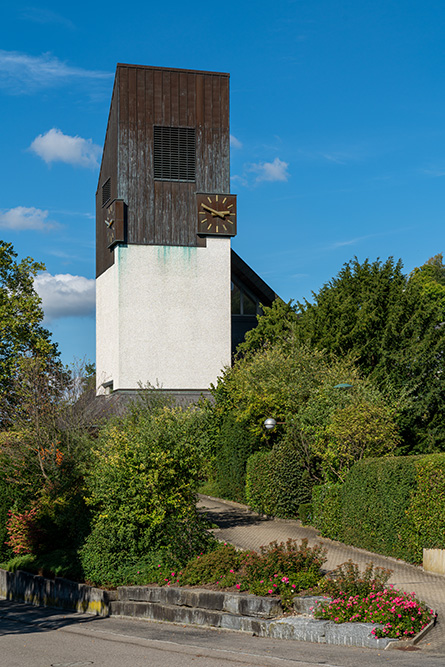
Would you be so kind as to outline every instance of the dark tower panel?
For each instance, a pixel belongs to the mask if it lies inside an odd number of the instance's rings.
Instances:
[[[125,240],[128,244],[151,245],[197,246],[196,221],[196,192],[230,192],[229,89],[229,75],[225,74],[118,64],[106,137],[96,205],[97,213],[97,276],[113,264],[113,255],[106,232],[103,186],[111,190],[111,199],[123,200],[125,207]]]

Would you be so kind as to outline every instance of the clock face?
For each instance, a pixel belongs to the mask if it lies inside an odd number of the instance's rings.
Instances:
[[[197,193],[198,227],[197,232],[201,235],[211,235],[234,236],[236,233],[236,195],[230,194],[217,194]]]
[[[104,223],[106,226],[107,244],[110,249],[115,243],[124,242],[124,204],[123,200],[114,200],[111,204],[104,209]]]

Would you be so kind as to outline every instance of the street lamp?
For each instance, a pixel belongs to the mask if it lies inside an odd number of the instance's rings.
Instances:
[[[282,425],[286,423],[285,421],[277,422],[274,418],[268,417],[263,423],[264,428],[269,431],[272,431],[276,426],[277,425]]]
[[[271,431],[269,430],[273,430],[276,427],[277,423],[275,419],[271,418],[266,418],[263,424],[265,429]]]

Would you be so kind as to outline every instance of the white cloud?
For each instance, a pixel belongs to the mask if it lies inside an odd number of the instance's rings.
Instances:
[[[289,164],[281,160],[277,157],[271,162],[264,162],[250,165],[248,170],[258,174],[256,180],[257,182],[264,181],[287,181],[289,177],[288,168]]]
[[[243,144],[233,135],[230,135],[230,146],[233,148],[237,149],[241,149]]]
[[[62,25],[71,29],[75,27],[72,21],[59,14],[47,9],[32,7],[27,7],[22,12],[22,18],[41,24],[57,24]]]
[[[71,67],[49,53],[45,53],[39,56],[34,56],[15,51],[0,50],[0,86],[11,94],[29,93],[39,89],[66,83],[71,83],[75,80],[92,80],[109,79],[113,77],[113,73],[108,72]]]
[[[82,137],[65,135],[62,131],[56,128],[53,128],[42,135],[37,136],[31,144],[30,149],[38,155],[47,163],[59,161],[78,166],[94,168],[98,166],[98,159],[101,153],[101,147],[93,143],[91,139],[83,139]]]
[[[36,276],[34,283],[35,290],[41,298],[46,322],[63,317],[72,317],[93,316],[95,309],[95,280],[69,274],[59,274],[53,275],[48,272],[44,272]]]
[[[43,210],[32,207],[28,208],[19,206],[8,210],[0,210],[0,228],[15,230],[19,231],[24,230],[46,231],[59,226],[58,223],[47,219],[49,214],[47,210]]]

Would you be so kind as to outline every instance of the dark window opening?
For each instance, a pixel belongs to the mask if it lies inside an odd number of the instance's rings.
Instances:
[[[159,180],[182,181],[195,181],[196,167],[196,139],[195,128],[174,127],[154,126],[154,179]]]
[[[254,315],[261,314],[261,311],[259,301],[256,299],[243,288],[239,288],[233,281],[231,284],[231,311],[232,315]]]

